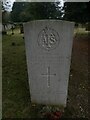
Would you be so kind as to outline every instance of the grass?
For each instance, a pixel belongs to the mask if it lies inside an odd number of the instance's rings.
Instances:
[[[2,75],[3,79],[3,100],[4,98],[3,105],[3,111],[6,111],[5,115],[8,117],[11,116],[13,116],[14,113],[15,115],[16,116],[13,117],[19,117],[19,115],[22,115],[22,112],[19,111],[22,111],[25,107],[29,101],[27,100],[30,100],[29,91],[27,79],[27,72],[25,56],[24,41],[25,40],[23,40],[21,35],[15,34],[15,36],[13,35],[12,37],[11,35],[3,36],[3,77]],[[17,111],[19,112],[17,112],[16,113],[16,114],[15,113],[15,111]],[[6,99],[6,100],[4,99],[5,97]],[[13,105],[13,109],[12,107]],[[9,103],[11,104],[8,104]]]
[[[2,113],[1,115],[2,111],[2,45],[1,34],[0,36],[0,120],[2,117]]]
[[[19,30],[17,28],[14,35],[11,35],[11,31],[8,31],[8,35],[4,35],[2,40],[3,44],[3,51],[2,58],[3,56],[2,64],[3,72],[2,76],[3,80],[3,118],[30,118],[35,117],[37,118],[41,116],[40,111],[46,106],[40,105],[32,105],[30,101],[29,87],[28,83],[27,68],[26,62],[25,49],[23,35],[21,34],[19,34]],[[72,56],[72,60],[70,76],[69,87],[69,92],[68,97],[67,106],[63,115],[63,117],[88,117],[88,72],[87,67],[88,69],[88,62],[87,64],[88,54],[88,44],[87,40],[88,38],[87,33],[81,32],[77,35],[74,38],[73,51]]]
[[[77,34],[85,34],[83,35],[88,34],[89,31],[84,30],[87,28],[83,28],[79,27],[80,28],[75,28],[74,33]]]

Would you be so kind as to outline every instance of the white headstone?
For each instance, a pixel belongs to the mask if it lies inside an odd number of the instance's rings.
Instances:
[[[68,84],[70,67],[71,53],[72,49],[73,35],[74,23],[66,21],[54,20],[39,20],[35,21],[32,21],[28,23],[24,24],[25,43],[26,47],[26,51],[27,63],[29,80],[30,90],[31,99],[32,103],[44,104],[55,105],[61,105],[65,107],[66,105],[68,88]]]

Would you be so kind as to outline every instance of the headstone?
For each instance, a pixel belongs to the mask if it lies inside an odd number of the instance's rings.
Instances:
[[[20,24],[20,34],[24,33],[23,26],[23,24]]]
[[[6,24],[4,22],[2,25],[2,35],[6,35],[7,33],[6,28]]]
[[[65,107],[66,105],[68,90],[68,84],[70,67],[71,53],[72,49],[73,35],[74,23],[72,22],[56,20],[40,20],[36,21],[32,21],[28,23],[24,24],[25,43],[26,47],[26,51],[27,63],[29,80],[30,90],[31,99],[32,103],[44,104],[53,105],[60,105]]]
[[[13,25],[12,25],[11,29],[12,31],[12,35],[14,35],[14,29],[15,29]]]

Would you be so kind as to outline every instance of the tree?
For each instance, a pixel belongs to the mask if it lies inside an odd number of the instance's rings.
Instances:
[[[44,2],[40,2],[34,3],[36,2],[31,3],[19,2],[18,3],[14,3],[13,8],[11,13],[11,17],[14,22],[24,22],[37,19],[61,19],[61,17],[63,13],[61,11],[61,7],[59,7],[59,3],[60,4],[58,1],[57,3],[51,2],[51,3],[49,2],[45,3],[47,2],[42,3]]]
[[[49,3],[45,2],[47,3],[43,3],[37,2],[39,3],[33,3],[28,6],[27,12],[30,11],[31,17],[31,19],[52,19],[50,18],[55,19],[62,17],[61,16],[61,12],[60,12],[58,4],[60,3],[55,3],[51,2],[53,3]]]
[[[5,22],[7,24],[10,20],[10,13],[6,11],[2,11],[2,21],[3,25]]]
[[[28,5],[28,3],[26,2],[14,2],[13,7],[11,13],[11,20],[14,22],[22,22],[24,18],[25,19],[27,18],[25,17],[20,17],[25,15],[24,14],[26,15],[24,16],[27,16],[27,12],[26,14],[25,10]]]
[[[10,14],[7,10],[6,12],[6,9],[4,5],[6,3],[3,4],[2,2],[2,21],[3,29],[2,33],[5,34],[6,34],[6,28],[7,24],[10,20]]]
[[[6,11],[3,11],[2,9],[2,23],[3,29],[2,30],[2,34],[6,34],[6,20],[5,22]]]
[[[88,8],[88,3],[86,2],[65,2],[63,9],[64,9],[64,14],[65,14],[63,19],[71,21],[74,21],[78,23],[85,23],[89,21],[90,21],[90,18]]]

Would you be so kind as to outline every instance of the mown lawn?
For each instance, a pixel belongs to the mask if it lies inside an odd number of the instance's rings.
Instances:
[[[43,107],[44,108],[48,106],[36,105],[31,105],[30,98],[28,80],[27,69],[25,51],[25,46],[23,36],[22,34],[19,34],[19,30],[17,28],[14,35],[11,35],[11,31],[8,31],[8,35],[3,35],[3,39],[2,40],[3,44],[3,48],[2,57],[3,58],[2,62],[2,66],[3,74],[2,73],[3,82],[2,80],[3,86],[3,118],[28,118],[37,117],[35,118],[41,117],[41,111],[43,111]],[[69,92],[68,96],[67,107],[64,112],[63,117],[88,117],[88,34],[84,32],[79,32],[81,31],[80,29],[77,33],[75,32],[73,46],[72,58],[71,67],[70,77],[69,86]]]

